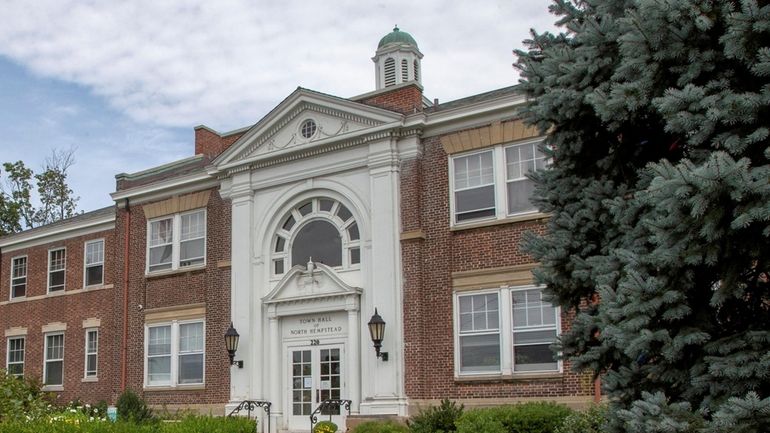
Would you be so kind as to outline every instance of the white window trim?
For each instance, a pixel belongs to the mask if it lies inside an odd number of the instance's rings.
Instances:
[[[563,373],[563,364],[561,360],[557,360],[557,370],[514,371],[513,358],[513,325],[512,292],[536,289],[544,290],[544,286],[530,285],[523,286],[503,286],[498,288],[479,290],[455,292],[453,297],[454,362],[455,378],[474,377],[510,377],[525,376],[535,374]],[[500,369],[496,371],[461,372],[460,363],[460,333],[459,298],[463,296],[482,295],[480,294],[498,293],[498,302],[500,342]],[[557,339],[562,332],[561,315],[561,308],[555,305],[555,324]]]
[[[52,332],[44,334],[43,374],[42,378],[44,383],[43,390],[49,390],[60,389],[63,387],[65,379],[64,370],[64,358],[66,346],[66,338],[64,332]],[[46,384],[45,381],[47,374],[48,363],[54,361],[62,361],[62,384]],[[50,359],[47,358],[48,341],[48,337],[54,336],[61,335],[62,337],[62,358]]]
[[[350,207],[338,199],[324,196],[318,196],[302,200],[294,204],[284,215],[280,220],[269,245],[270,258],[270,275],[272,280],[277,280],[285,276],[290,268],[299,264],[290,264],[294,242],[301,229],[310,222],[320,220],[332,224],[339,232],[341,240],[342,255],[341,260],[342,264],[333,268],[339,270],[349,270],[360,269],[363,255],[362,228]],[[348,220],[343,221],[336,213],[344,205],[352,215]],[[303,216],[297,208],[309,201],[312,205],[311,211]],[[327,200],[333,202],[331,209],[327,211],[320,209],[320,200]],[[278,237],[285,239],[283,252],[275,252],[275,248]],[[352,240],[348,231],[354,225],[358,225],[358,239]],[[283,228],[284,223],[290,215],[294,217],[294,224],[288,231]],[[283,261],[283,273],[275,273],[275,261]],[[352,252],[355,248],[359,250],[359,263],[352,263]]]
[[[66,247],[59,247],[55,248],[48,249],[47,274],[47,294],[66,291],[67,280],[66,276],[67,262],[67,256],[68,256]],[[62,270],[64,273],[64,279],[63,284],[61,289],[58,289],[52,292],[51,289],[51,280],[50,276],[52,272],[57,272],[59,271],[51,271],[51,253],[56,251],[64,251],[64,267]]]
[[[106,255],[105,241],[103,237],[99,239],[94,239],[84,242],[83,267],[83,288],[89,288],[103,286],[104,284],[104,267]],[[87,264],[87,253],[89,244],[97,243],[102,242],[102,261],[98,263]],[[87,273],[88,267],[99,266],[97,265],[102,265],[102,282],[97,284],[87,285]]]
[[[180,270],[201,268],[206,266],[207,262],[208,227],[207,226],[207,208],[198,208],[192,210],[159,217],[147,220],[146,233],[146,260],[145,275],[159,274]],[[204,226],[204,230],[203,263],[186,266],[180,266],[181,234],[181,219],[183,215],[194,214],[192,213],[203,212]],[[172,218],[172,249],[171,268],[150,271],[150,247],[151,223]]]
[[[505,351],[503,345],[504,322],[502,310],[504,305],[500,289],[489,289],[470,292],[463,292],[455,293],[454,300],[454,344],[455,350],[454,358],[455,372],[456,376],[479,376],[500,375],[502,370],[469,371],[461,372],[461,360],[460,339],[461,335],[460,328],[460,312],[459,301],[460,297],[467,296],[490,294],[498,294],[498,329],[497,329],[500,354],[501,366],[505,365],[504,356]],[[494,333],[487,331],[487,335]]]
[[[10,370],[11,361],[10,360],[11,344],[11,340],[24,340],[24,347],[22,353],[23,359],[21,363],[22,367],[22,375],[13,375],[19,377],[24,377],[25,370],[26,356],[26,351],[27,347],[26,342],[26,336],[12,336],[7,338],[6,349],[6,371]],[[19,362],[15,362],[12,364],[19,364]]]
[[[10,275],[10,282],[9,299],[22,299],[26,298],[29,286],[29,260],[27,255],[19,255],[11,258]],[[22,258],[26,259],[25,264],[25,295],[13,297],[13,290],[14,286],[13,282],[14,278],[13,274],[14,270],[14,262],[17,260]]]
[[[148,389],[161,388],[177,388],[181,389],[193,387],[197,388],[205,385],[206,381],[206,321],[202,318],[197,319],[183,320],[175,320],[168,322],[146,323],[144,330],[144,373],[143,386]],[[203,323],[203,349],[202,382],[198,383],[178,384],[178,377],[179,341],[179,328],[182,324]],[[158,327],[171,326],[170,380],[167,384],[149,384],[148,346],[149,342],[149,328]]]
[[[507,185],[505,149],[511,146],[531,144],[540,144],[545,138],[539,137],[537,138],[505,143],[466,152],[457,153],[449,155],[448,162],[450,215],[450,227],[461,227],[486,222],[499,221],[520,216],[538,214],[538,209],[515,213],[508,213]],[[458,222],[456,218],[455,194],[456,190],[454,186],[454,159],[491,151],[493,152],[495,215],[481,218],[476,218]],[[547,159],[546,164],[551,163]]]
[[[94,381],[98,378],[99,367],[98,369],[99,361],[99,339],[100,335],[99,328],[86,328],[84,334],[85,338],[84,345],[84,379]],[[96,332],[96,349],[94,353],[89,353],[89,336],[88,338],[90,332]],[[94,374],[89,375],[88,366],[88,356],[92,354],[96,356],[95,368]]]

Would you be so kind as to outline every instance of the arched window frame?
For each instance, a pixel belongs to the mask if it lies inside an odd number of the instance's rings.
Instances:
[[[401,62],[401,66],[402,82],[408,82],[409,80],[408,65],[408,60],[406,59],[402,59]]]
[[[348,207],[335,199],[327,197],[318,197],[300,201],[287,212],[281,219],[278,227],[271,239],[270,249],[271,253],[271,276],[278,277],[283,275],[292,267],[299,263],[291,263],[291,255],[294,242],[298,234],[305,225],[313,221],[322,220],[331,223],[339,231],[341,242],[342,265],[334,268],[339,270],[359,269],[361,258],[361,238],[360,227]],[[343,220],[339,213],[344,213],[345,208],[350,215],[348,219]],[[282,248],[277,247],[282,241]],[[305,262],[298,265],[306,266]],[[293,218],[293,223],[288,222]]]

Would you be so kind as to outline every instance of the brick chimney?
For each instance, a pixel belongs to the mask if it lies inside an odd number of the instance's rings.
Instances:
[[[246,132],[244,129],[224,136],[203,125],[199,125],[194,128],[195,134],[195,155],[203,154],[209,159],[213,159],[226,150]]]
[[[383,89],[356,97],[354,101],[364,104],[381,108],[405,114],[410,114],[423,111],[422,88],[417,82],[410,82],[402,84],[388,87]]]

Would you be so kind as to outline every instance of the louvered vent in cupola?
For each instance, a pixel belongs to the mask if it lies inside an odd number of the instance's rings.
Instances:
[[[414,68],[414,79],[415,81],[419,81],[419,65],[418,60],[414,60],[413,64]]]
[[[392,86],[396,84],[396,80],[395,61],[393,58],[387,58],[384,64],[384,68],[385,86]]]
[[[408,62],[406,59],[402,59],[401,64],[402,82],[406,82],[409,81],[408,76]]]

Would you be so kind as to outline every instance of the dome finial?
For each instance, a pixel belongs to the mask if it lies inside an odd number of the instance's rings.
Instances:
[[[398,25],[397,27],[397,23],[394,27],[393,31],[396,32],[400,31],[399,30]]]

